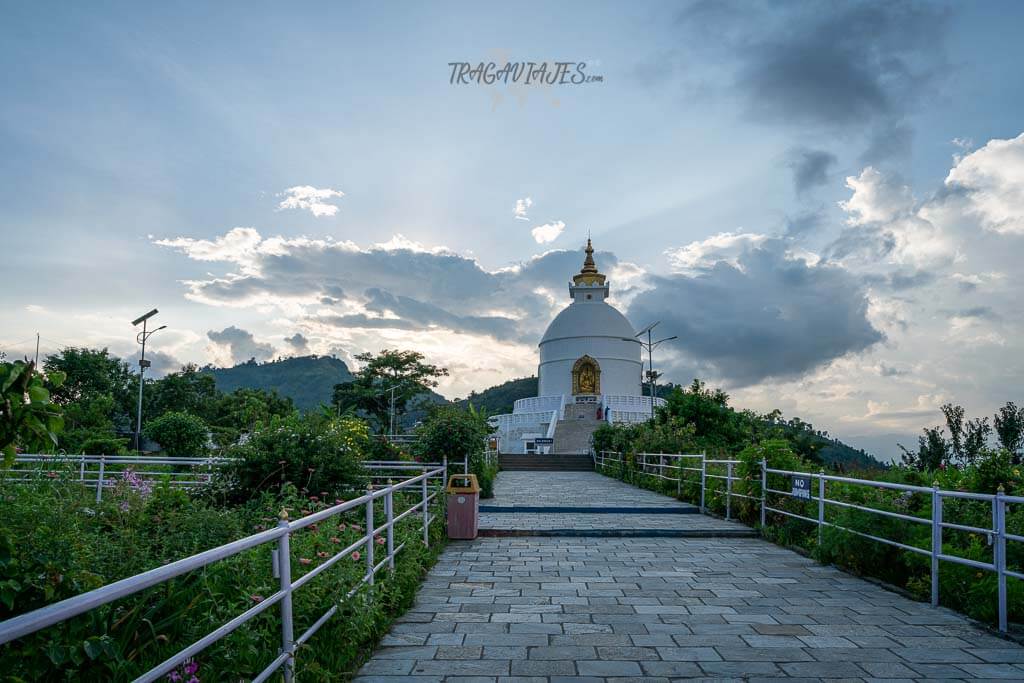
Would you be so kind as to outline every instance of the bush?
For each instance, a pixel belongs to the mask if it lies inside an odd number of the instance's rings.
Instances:
[[[363,420],[348,416],[338,417],[323,413],[311,413],[304,415],[292,414],[286,417],[273,417],[269,423],[258,426],[245,443],[228,448],[227,455],[239,460],[223,471],[228,477],[233,500],[245,500],[261,491],[280,492],[287,483],[301,490],[315,493],[324,492],[334,496],[365,485],[365,474],[361,463],[368,447],[369,429]]]
[[[433,408],[416,431],[418,438],[414,451],[420,459],[431,460],[447,457],[450,465],[468,457],[470,472],[476,475],[481,488],[481,497],[493,497],[493,482],[498,470],[497,466],[488,466],[483,456],[485,441],[491,430],[483,413],[476,411],[471,405],[467,410],[445,404]]]
[[[144,431],[146,436],[160,444],[162,451],[171,457],[187,457],[204,455],[207,451],[208,431],[207,425],[201,418],[186,412],[169,411],[150,421]]]
[[[277,494],[263,493],[241,507],[220,509],[169,486],[147,487],[125,475],[99,506],[73,478],[73,469],[54,477],[26,485],[1,485],[4,515],[0,516],[0,621],[28,611],[245,536],[273,525],[282,504],[298,515],[323,509],[326,505],[287,487]],[[0,649],[0,668],[4,680],[130,680],[278,590],[270,568],[269,546],[263,545],[18,640]],[[396,616],[411,604],[417,587],[443,547],[443,515],[437,515],[430,531],[431,547],[423,547],[418,514],[399,522],[395,542],[406,546],[396,559],[395,572],[379,572],[375,585],[346,600],[346,593],[357,585],[365,570],[365,561],[345,557],[294,595],[295,631],[302,634],[326,609],[340,604],[339,611],[298,654],[296,661],[300,680],[331,681],[351,677]],[[273,608],[196,656],[200,680],[250,680],[275,656],[280,643],[279,610]],[[362,533],[363,509],[292,535],[292,580],[321,564],[325,556],[354,542]]]

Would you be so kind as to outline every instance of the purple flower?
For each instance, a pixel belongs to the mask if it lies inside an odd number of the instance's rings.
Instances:
[[[177,683],[182,680],[182,676],[176,670],[171,672],[167,675],[167,679],[173,683]]]
[[[184,673],[191,676],[194,676],[198,669],[198,663],[193,660],[186,661],[184,668]]]

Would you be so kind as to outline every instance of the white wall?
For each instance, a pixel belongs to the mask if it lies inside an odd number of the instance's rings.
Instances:
[[[582,355],[589,355],[597,360],[601,370],[600,383],[600,393],[633,396],[641,395],[641,376],[640,345],[634,341],[625,341],[621,338],[601,337],[581,337],[551,340],[540,345],[539,396],[572,395],[572,367]]]

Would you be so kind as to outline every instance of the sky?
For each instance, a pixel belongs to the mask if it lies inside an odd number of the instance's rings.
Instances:
[[[536,344],[550,319],[568,302],[567,285],[589,234],[617,305],[638,329],[658,319],[661,334],[680,338],[658,348],[654,364],[668,382],[689,383],[695,376],[726,389],[740,408],[784,411],[889,459],[923,427],[940,423],[943,402],[962,403],[970,416],[988,415],[1008,400],[1024,401],[1024,291],[1017,275],[1024,248],[1024,2],[722,2],[516,4],[490,7],[476,3],[24,3],[8,5],[0,29],[0,237],[9,274],[0,290],[0,348],[13,358],[33,354],[37,332],[45,355],[67,345],[105,347],[128,359],[138,355],[131,320],[156,306],[163,329],[146,346],[158,375],[188,362],[221,365],[317,352],[344,358],[385,348],[413,348],[452,371],[439,390],[450,398],[536,372]],[[522,68],[499,72],[506,63],[531,63],[552,76],[526,80]]]

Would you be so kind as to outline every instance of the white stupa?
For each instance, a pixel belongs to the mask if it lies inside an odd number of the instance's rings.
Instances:
[[[513,413],[496,416],[491,421],[498,430],[499,450],[504,453],[584,453],[589,451],[591,434],[601,422],[640,422],[650,418],[653,409],[650,397],[642,395],[642,375],[641,346],[633,327],[624,315],[608,303],[609,287],[605,275],[599,272],[593,258],[593,246],[588,238],[584,266],[569,286],[570,304],[553,319],[539,343],[538,396],[515,401]],[[657,406],[665,402],[661,399],[654,399]]]

